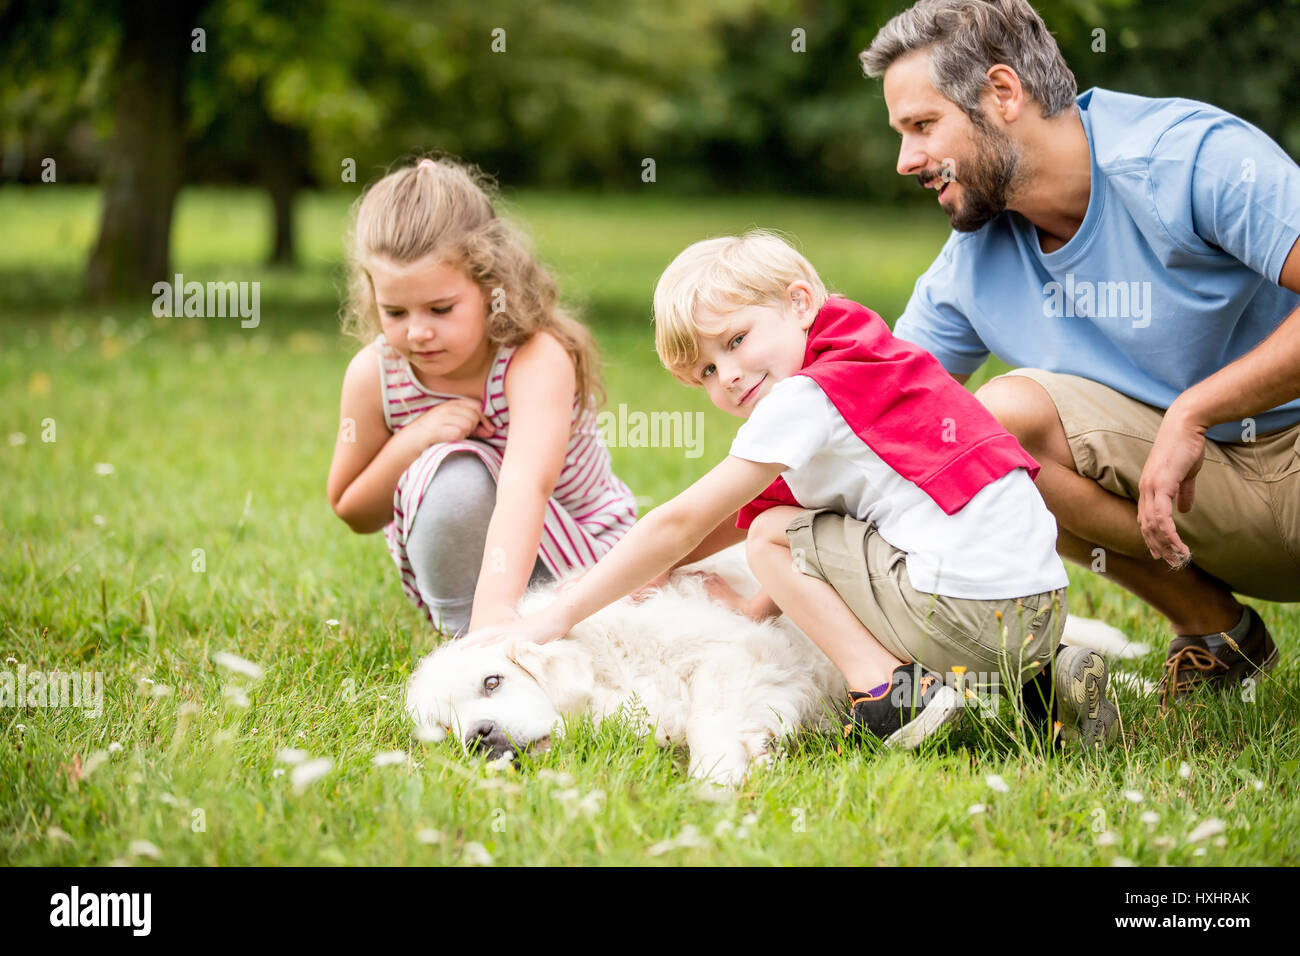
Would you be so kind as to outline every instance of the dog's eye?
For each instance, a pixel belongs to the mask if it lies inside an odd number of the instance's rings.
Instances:
[[[483,682],[483,688],[484,692],[489,694],[495,690],[501,683],[501,675],[492,675],[485,678]]]

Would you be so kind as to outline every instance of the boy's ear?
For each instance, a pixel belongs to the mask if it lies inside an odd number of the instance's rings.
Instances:
[[[789,303],[800,323],[802,329],[807,330],[811,325],[816,313],[813,307],[814,300],[812,288],[806,280],[798,279],[791,282],[787,288]]]

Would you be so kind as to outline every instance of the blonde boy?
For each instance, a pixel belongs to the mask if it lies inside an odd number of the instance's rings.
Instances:
[[[748,562],[764,589],[749,603],[720,590],[716,595],[756,619],[784,612],[826,653],[852,687],[850,707],[854,721],[889,744],[914,748],[959,716],[962,700],[946,678],[955,672],[1018,685],[1052,660],[1065,615],[1066,574],[1055,552],[1056,525],[1032,482],[1038,466],[994,419],[923,350],[893,338],[879,316],[843,297],[831,296],[807,260],[777,236],[760,231],[697,243],[678,256],[660,278],[654,297],[657,350],[666,367],[682,382],[704,388],[717,407],[744,420],[727,458],[685,491],[646,515],[612,550],[548,608],[520,621],[510,632],[542,642],[563,636],[576,622],[670,570],[745,538]],[[1115,710],[1105,697],[1106,670],[1100,655],[1071,647],[1054,657],[1060,721],[1088,741],[1105,739],[1114,724]]]

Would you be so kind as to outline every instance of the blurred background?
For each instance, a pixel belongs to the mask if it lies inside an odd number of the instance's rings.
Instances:
[[[336,196],[344,203],[399,158],[433,148],[458,154],[496,175],[507,188],[559,191],[574,197],[809,196],[907,208],[926,206],[927,195],[893,172],[898,138],[887,126],[878,82],[863,78],[857,59],[881,24],[907,5],[899,0],[702,0],[434,3],[399,0],[175,0],[165,3],[130,0],[0,1],[0,59],[5,64],[0,103],[0,181],[33,187],[84,184],[96,187],[92,232],[61,235],[83,259],[74,277],[67,268],[51,288],[100,300],[141,295],[170,270],[177,195],[196,187],[245,190],[238,205],[259,219],[255,258],[279,266],[301,265],[315,197]],[[1300,154],[1300,112],[1290,98],[1300,79],[1300,4],[1293,0],[1041,0],[1035,5],[1055,34],[1082,90],[1094,85],[1154,96],[1178,95],[1210,101],[1260,126],[1293,155]],[[642,179],[645,158],[656,160],[653,191]],[[6,265],[39,268],[34,256]],[[936,209],[919,214],[943,226]]]

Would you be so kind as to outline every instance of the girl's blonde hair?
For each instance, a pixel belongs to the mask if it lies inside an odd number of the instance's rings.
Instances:
[[[534,255],[527,240],[515,226],[496,213],[496,184],[477,168],[448,157],[427,158],[392,172],[368,187],[352,206],[350,227],[345,241],[348,267],[348,287],[342,322],[343,331],[367,345],[383,331],[366,262],[381,256],[403,265],[433,255],[437,261],[459,267],[477,284],[489,306],[486,337],[495,345],[520,346],[542,329],[550,333],[563,345],[576,366],[576,394],[589,398],[595,408],[604,402],[598,350],[590,331],[559,302],[555,282]]]
[[[764,230],[753,230],[741,236],[723,237],[696,242],[677,256],[661,275],[655,290],[653,303],[657,354],[668,371],[685,384],[699,385],[691,373],[699,357],[700,336],[714,331],[702,328],[697,315],[702,311],[723,314],[750,305],[784,302],[789,283],[803,279],[813,288],[813,310],[820,310],[828,297],[826,287],[808,260],[777,234]]]

